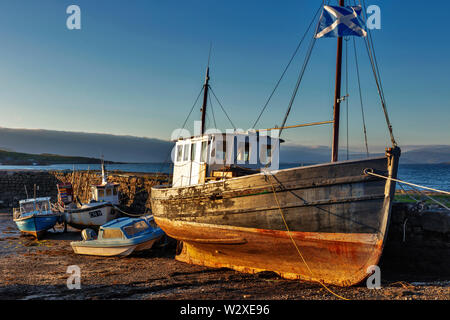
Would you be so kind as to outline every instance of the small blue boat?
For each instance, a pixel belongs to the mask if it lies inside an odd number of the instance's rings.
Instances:
[[[19,203],[20,208],[14,210],[13,219],[20,231],[34,236],[39,239],[49,229],[55,226],[61,217],[61,213],[52,210],[50,201],[50,197],[42,197],[40,198],[36,198],[21,200]]]
[[[97,238],[95,232],[91,229],[84,229],[82,232],[83,241],[70,242],[75,253],[79,254],[103,256],[126,256],[136,251],[140,251],[150,249],[156,241],[162,237],[165,233],[155,223],[152,216],[147,216],[138,218],[119,218],[111,221],[101,226]]]

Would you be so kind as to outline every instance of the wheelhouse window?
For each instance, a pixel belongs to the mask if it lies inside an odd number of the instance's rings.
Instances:
[[[272,155],[272,150],[271,139],[268,137],[261,137],[262,140],[260,144],[260,162],[264,164],[270,163]]]
[[[237,153],[237,160],[241,162],[246,162],[246,164],[249,160],[250,150],[250,145],[246,136],[244,141],[240,141],[238,142]]]
[[[189,148],[190,144],[185,144],[184,147],[183,161],[188,161],[189,157]]]
[[[192,143],[191,146],[191,159],[190,159],[191,161],[195,161],[196,155],[196,147],[197,143]]]
[[[177,162],[181,162],[182,158],[183,145],[178,145],[177,148],[177,155],[176,160]]]
[[[204,163],[205,162],[207,161],[207,149],[208,143],[207,141],[203,141],[201,145],[201,153],[200,162]]]
[[[112,194],[112,189],[108,188],[106,190],[106,196],[111,196]]]
[[[226,157],[226,142],[225,140],[219,141],[221,140],[217,141],[216,142],[217,148],[216,155],[216,159],[218,160],[225,161]]]
[[[98,196],[99,198],[104,197],[105,194],[103,189],[98,189]]]

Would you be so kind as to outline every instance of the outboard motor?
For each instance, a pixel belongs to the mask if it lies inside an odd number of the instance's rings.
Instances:
[[[96,232],[92,229],[86,228],[87,229],[83,229],[81,233],[82,239],[86,241],[90,240],[94,240],[98,237],[97,236]]]

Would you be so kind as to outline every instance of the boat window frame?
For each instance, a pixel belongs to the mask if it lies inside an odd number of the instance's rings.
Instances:
[[[200,163],[205,163],[207,162],[208,154],[208,147],[210,143],[210,141],[208,140],[204,141],[201,141],[200,150]]]
[[[190,145],[190,161],[195,162],[197,157],[196,153],[197,149],[197,143],[199,142],[191,142]]]
[[[182,162],[183,156],[183,146],[185,146],[181,143],[177,145],[176,152],[176,161],[177,163]]]
[[[119,229],[115,229],[110,228],[106,229],[100,229],[101,233],[101,239],[122,239],[124,238],[124,234],[123,230]],[[110,236],[105,237],[105,231],[107,235],[110,233],[116,233],[120,232],[121,236],[119,237],[108,237]]]
[[[146,232],[150,230],[151,231],[152,229],[148,223],[144,220],[141,220],[134,222],[125,226],[124,226],[121,228],[124,235],[128,238],[132,238]],[[145,225],[145,228],[137,228],[136,226],[137,224],[144,225]],[[129,229],[134,231],[131,233],[126,230]]]
[[[186,143],[184,143],[183,146],[183,161],[181,162],[187,162],[189,161],[190,149],[190,142]]]

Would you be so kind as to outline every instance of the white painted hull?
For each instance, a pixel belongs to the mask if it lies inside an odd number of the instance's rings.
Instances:
[[[137,245],[121,246],[102,247],[86,246],[81,245],[83,244],[75,243],[71,244],[73,249],[76,254],[92,255],[99,256],[127,256],[136,251],[136,252],[146,250],[151,248],[154,244],[160,237],[145,242]]]
[[[136,247],[136,245],[121,247],[111,247],[107,248],[95,247],[76,246],[72,245],[73,250],[77,254],[91,255],[102,256],[127,256],[133,252]]]
[[[72,210],[69,210],[64,213],[65,217],[65,221],[71,226],[78,229],[90,228],[97,228],[106,223],[112,220],[117,218],[119,216],[117,212],[115,212],[111,204],[101,204],[97,206],[92,206],[84,208]]]

